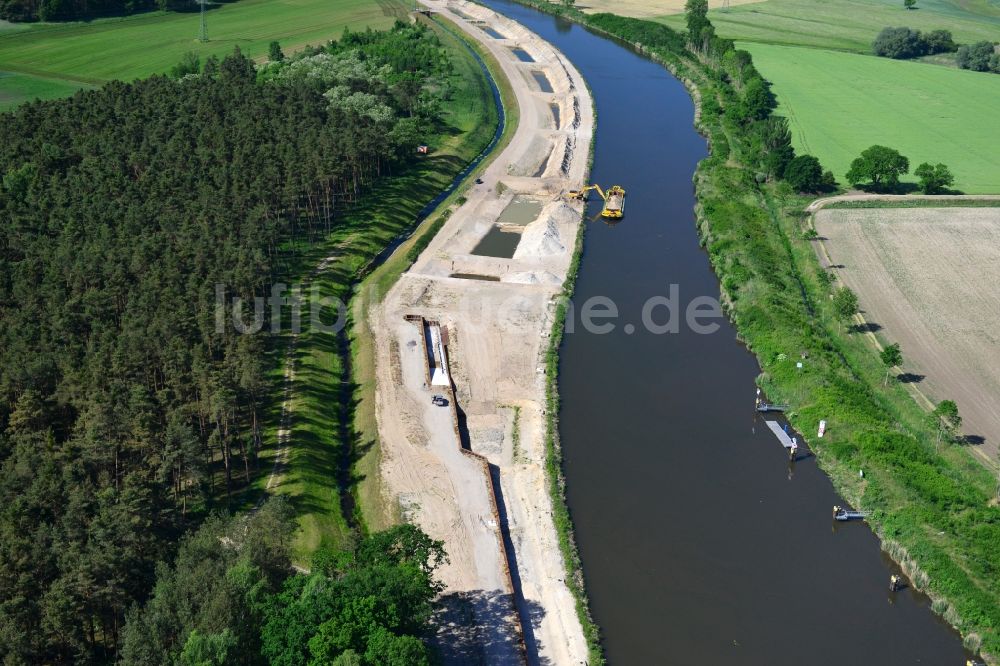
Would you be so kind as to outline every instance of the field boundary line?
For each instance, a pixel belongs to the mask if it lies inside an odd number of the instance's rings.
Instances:
[[[937,195],[915,194],[896,195],[886,194],[849,194],[820,198],[810,203],[805,210],[811,215],[827,206],[843,202],[870,201],[883,201],[887,203],[898,203],[912,201],[983,201],[1000,202],[1000,194],[954,195]]]

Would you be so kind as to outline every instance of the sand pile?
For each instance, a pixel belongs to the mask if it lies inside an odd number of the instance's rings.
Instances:
[[[536,272],[516,272],[505,275],[502,280],[503,282],[519,284],[540,284],[557,286],[562,284],[562,280],[553,273],[546,271],[540,271]]]
[[[574,217],[579,215],[564,202],[557,202],[546,207],[536,221],[526,226],[522,235],[522,239],[514,255],[514,259],[527,259],[545,257],[566,253],[567,247],[561,230],[574,223]]]

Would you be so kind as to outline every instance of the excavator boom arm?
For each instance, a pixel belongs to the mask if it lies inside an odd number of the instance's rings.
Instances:
[[[571,191],[570,195],[580,199],[585,199],[588,192],[595,189],[599,195],[603,200],[607,201],[607,196],[600,186],[601,185],[596,184],[586,186],[578,191]]]

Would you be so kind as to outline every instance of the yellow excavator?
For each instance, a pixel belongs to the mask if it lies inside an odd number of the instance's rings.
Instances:
[[[606,218],[619,219],[623,217],[624,211],[624,207],[625,189],[618,185],[614,185],[605,192],[598,184],[592,184],[587,186],[580,190],[572,190],[567,193],[568,198],[580,200],[585,200],[591,190],[596,190],[600,197],[604,200],[604,205],[600,215]]]

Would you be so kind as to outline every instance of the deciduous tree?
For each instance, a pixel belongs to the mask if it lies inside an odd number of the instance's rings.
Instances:
[[[884,347],[880,352],[880,357],[883,364],[886,368],[886,372],[884,380],[884,386],[887,385],[891,369],[901,365],[903,361],[901,350],[899,343],[894,343]]]
[[[957,405],[953,400],[942,400],[931,413],[936,423],[938,435],[937,440],[940,444],[942,437],[946,435],[950,438],[955,437],[962,425],[962,418],[959,413]]]
[[[850,168],[846,175],[848,182],[854,185],[864,184],[867,180],[876,190],[885,186],[893,187],[898,184],[900,176],[908,172],[909,168],[909,160],[894,149],[879,145],[873,145],[862,152],[860,156],[852,161]]]
[[[800,155],[792,159],[785,170],[784,177],[787,182],[799,192],[818,192],[823,185],[823,170],[817,157],[810,155]]]
[[[685,7],[687,29],[689,42],[699,48],[700,48],[704,41],[706,31],[712,27],[707,15],[708,11],[708,0],[686,0]]]
[[[285,56],[278,41],[272,41],[269,45],[269,62],[279,62],[284,60]]]
[[[833,295],[833,304],[836,315],[841,321],[846,322],[851,320],[858,311],[858,296],[848,287],[844,286],[837,289]]]
[[[921,189],[926,194],[935,194],[948,187],[954,183],[954,178],[947,166],[941,163],[933,166],[926,162],[919,165],[913,173],[918,177]]]
[[[983,72],[991,70],[991,60],[995,54],[995,48],[993,43],[988,41],[981,41],[970,45],[964,45],[958,48],[956,62],[960,68]]]

